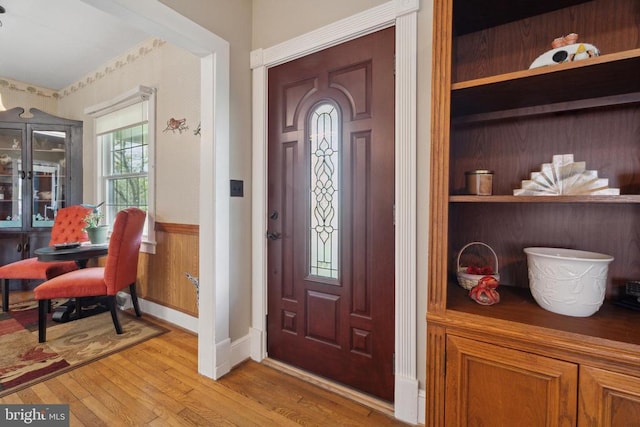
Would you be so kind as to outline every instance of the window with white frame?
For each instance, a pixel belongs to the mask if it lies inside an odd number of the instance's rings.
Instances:
[[[104,201],[105,223],[112,225],[116,215],[120,210],[134,206],[146,211],[147,215],[143,237],[142,251],[154,252],[155,235],[153,227],[154,207],[154,189],[155,101],[155,90],[141,86],[113,100],[86,110],[94,119],[96,179],[98,184],[96,190],[96,201]]]

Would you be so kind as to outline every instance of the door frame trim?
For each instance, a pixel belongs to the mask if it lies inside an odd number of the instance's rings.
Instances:
[[[229,270],[230,222],[228,189],[229,177],[230,124],[229,119],[230,79],[230,43],[158,1],[144,2],[133,2],[126,0],[82,0],[82,1],[150,34],[154,35],[190,52],[200,58],[200,114],[201,130],[200,143],[199,228],[199,306],[207,308],[200,311],[198,321],[198,372],[210,378],[219,379],[231,370],[231,342],[229,332],[230,312],[229,289]],[[162,316],[167,314],[167,310],[162,310]]]
[[[252,146],[253,152],[252,175],[252,317],[250,331],[251,359],[261,361],[266,357],[267,271],[267,242],[265,235],[267,228],[267,112],[268,68],[371,33],[395,25],[396,31],[395,133],[395,370],[395,391],[394,414],[397,419],[412,423],[418,423],[419,394],[417,372],[417,320],[416,243],[417,229],[416,220],[417,174],[416,169],[417,133],[417,14],[420,0],[392,0],[383,4],[268,48],[253,50],[250,54],[253,87],[252,100]]]

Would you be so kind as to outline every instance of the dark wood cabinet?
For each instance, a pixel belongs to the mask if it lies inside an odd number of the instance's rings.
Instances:
[[[65,206],[81,203],[82,197],[82,122],[53,116],[33,108],[27,113],[21,108],[0,112],[0,265],[32,256],[32,250],[38,247],[49,245],[50,232],[57,210]],[[12,282],[12,287],[20,285]]]
[[[485,343],[498,347],[489,353],[495,362],[474,364],[476,378],[510,375],[495,367],[510,363],[510,350],[538,365],[551,358],[577,367],[581,377],[572,394],[578,400],[588,397],[606,407],[605,394],[594,394],[594,382],[582,381],[582,371],[603,370],[607,381],[633,385],[640,376],[640,312],[616,306],[628,280],[640,280],[640,78],[640,9],[636,0],[495,1],[477,0],[434,0],[429,261],[427,315],[427,425],[460,425],[460,402],[449,394],[453,383],[450,374],[458,371],[455,358],[448,353],[452,336],[463,337],[483,348]],[[616,258],[609,268],[605,305],[590,318],[578,318],[550,313],[537,305],[529,292],[525,246],[565,247],[609,254]],[[573,154],[576,161],[584,161],[588,170],[598,170],[598,177],[608,179],[609,187],[620,189],[620,195],[540,196],[513,196],[513,190],[557,154]],[[468,242],[481,241],[495,249],[499,262],[501,303],[490,307],[477,305],[456,282],[457,254]],[[579,41],[597,46],[601,56],[529,70],[532,61],[551,48],[551,40],[572,32],[579,34]],[[493,170],[493,196],[465,195],[465,171],[478,169]],[[577,416],[556,425],[588,425],[588,407],[580,404]],[[456,387],[473,403],[482,389],[462,381]],[[484,425],[499,425],[508,412],[495,411],[482,414]],[[493,383],[500,393],[512,394],[508,380]],[[637,409],[628,400],[615,407],[630,414]],[[541,409],[546,405],[543,394],[535,395]],[[556,410],[547,408],[548,419],[555,419]]]

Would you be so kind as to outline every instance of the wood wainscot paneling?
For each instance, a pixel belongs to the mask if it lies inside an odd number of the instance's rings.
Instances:
[[[197,296],[195,287],[186,276],[186,272],[197,277],[199,269],[199,225],[163,223],[155,222],[157,247],[155,254],[141,253],[139,262],[138,293],[140,297],[185,313],[194,316],[198,316]]]

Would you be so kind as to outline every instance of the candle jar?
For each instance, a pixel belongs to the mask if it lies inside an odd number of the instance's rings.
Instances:
[[[474,170],[465,172],[466,186],[467,193],[473,195],[492,195],[493,171],[487,170]]]

